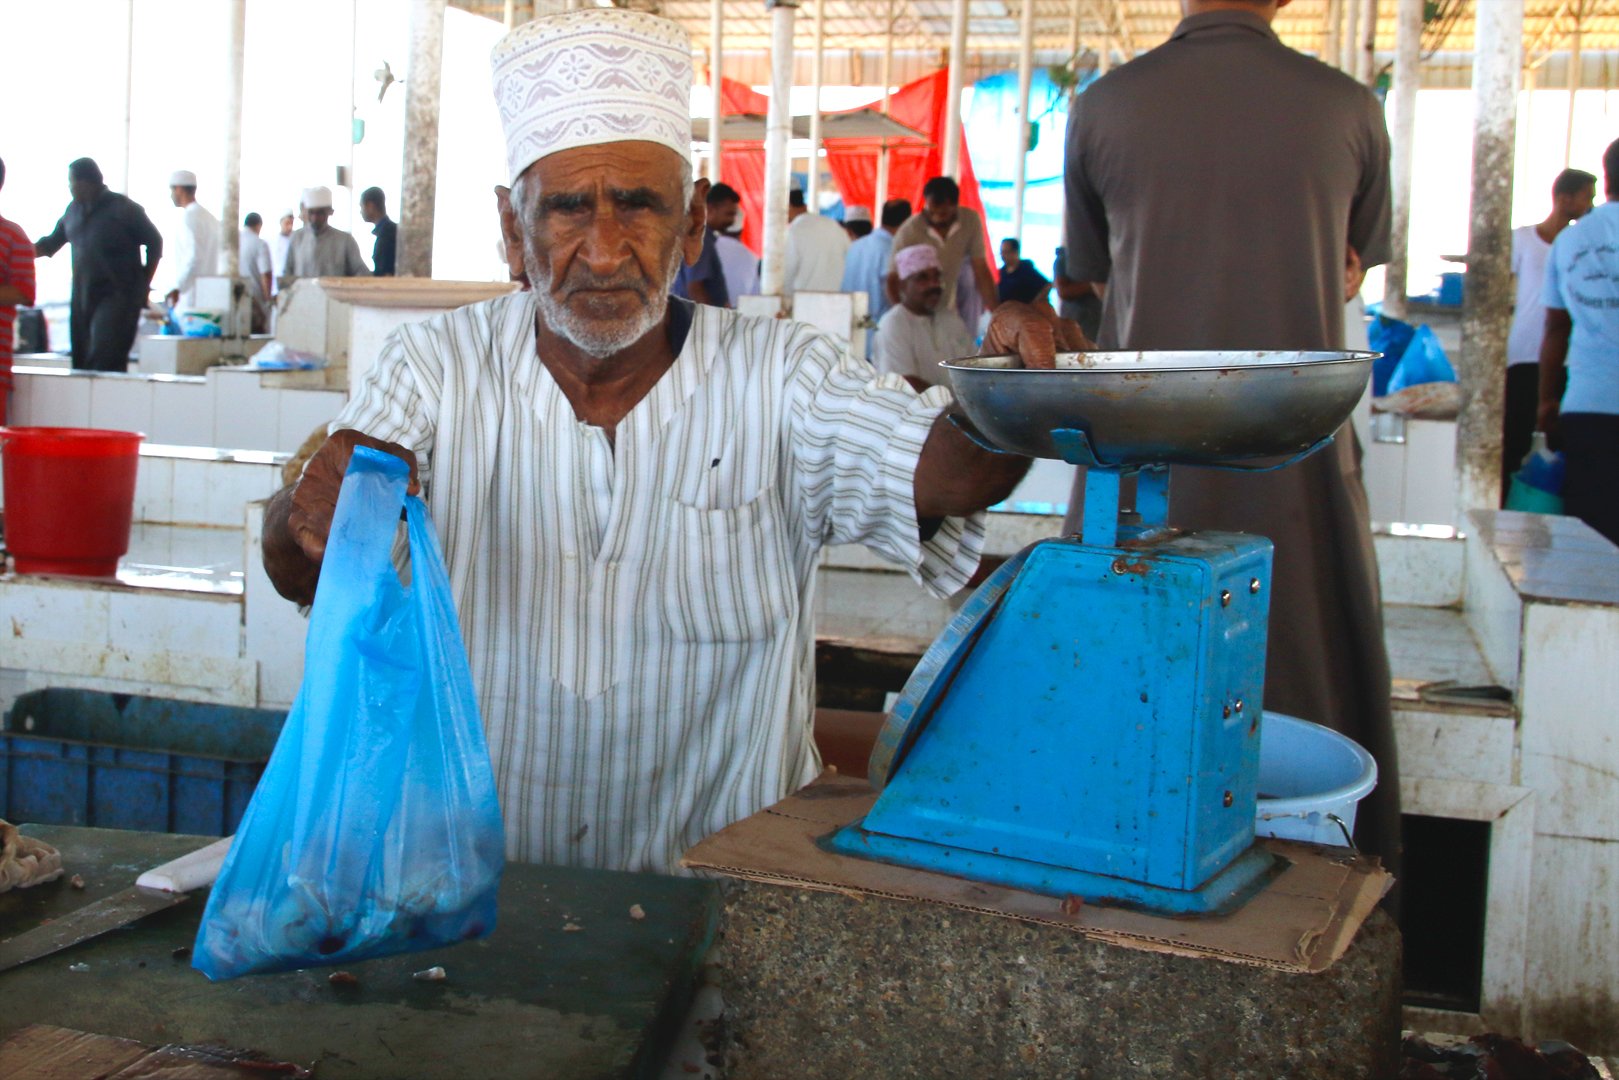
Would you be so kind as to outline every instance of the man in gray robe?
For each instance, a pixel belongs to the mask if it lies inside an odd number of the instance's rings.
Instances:
[[[1269,27],[1281,3],[1235,0],[1182,0],[1185,17],[1168,42],[1097,81],[1078,96],[1070,119],[1065,157],[1067,277],[1106,285],[1099,346],[1104,349],[1341,349],[1347,263],[1378,265],[1389,258],[1389,144],[1381,107],[1371,92],[1351,78],[1282,44]],[[1398,778],[1378,578],[1356,438],[1347,423],[1331,446],[1297,465],[1266,474],[1176,467],[1171,484],[1170,522],[1181,527],[1248,532],[1272,539],[1275,556],[1264,706],[1338,729],[1368,748],[1380,766],[1379,788],[1360,808],[1356,840],[1397,872],[1400,846]],[[1075,520],[1084,490],[1082,477],[1069,510]]]

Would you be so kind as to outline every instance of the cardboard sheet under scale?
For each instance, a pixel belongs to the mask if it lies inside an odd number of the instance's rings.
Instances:
[[[1344,954],[1359,928],[1394,881],[1376,861],[1346,850],[1272,839],[1259,841],[1268,849],[1288,859],[1292,864],[1259,894],[1231,915],[1201,919],[1173,919],[1084,903],[1068,915],[1061,899],[825,852],[816,845],[817,838],[868,813],[877,795],[864,781],[828,774],[778,803],[708,837],[684,854],[682,866],[773,884],[928,903],[1068,928],[1085,936],[1127,948],[1194,957],[1207,957],[1290,972],[1307,973],[1325,970]]]

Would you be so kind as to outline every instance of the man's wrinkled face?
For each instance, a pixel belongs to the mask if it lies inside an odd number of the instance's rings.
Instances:
[[[305,210],[307,223],[312,227],[317,234],[323,233],[328,226],[329,219],[332,213],[332,207],[312,207]]]
[[[592,357],[603,358],[626,349],[663,321],[670,286],[682,262],[695,263],[702,249],[707,181],[698,181],[688,202],[684,192],[685,162],[670,148],[641,140],[565,149],[537,161],[524,172],[502,221],[508,243],[522,242],[526,269],[546,328]]]
[[[942,299],[943,293],[941,271],[935,267],[928,267],[903,279],[901,285],[901,301],[907,309],[919,314],[931,314],[937,309]]]
[[[708,225],[719,233],[727,233],[735,223],[740,204],[735,201],[724,201],[717,203],[711,202],[707,204]]]
[[[941,231],[946,230],[956,222],[959,206],[959,202],[938,202],[929,200],[924,203],[924,215],[931,226]]]

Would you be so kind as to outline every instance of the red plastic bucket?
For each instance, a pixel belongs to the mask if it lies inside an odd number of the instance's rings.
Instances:
[[[5,543],[19,573],[113,577],[119,560],[128,551],[141,434],[107,430],[41,427],[33,428],[0,428],[0,456],[4,469]]]

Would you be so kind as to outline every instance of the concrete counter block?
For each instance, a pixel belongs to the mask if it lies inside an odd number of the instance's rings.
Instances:
[[[1070,931],[932,905],[729,881],[721,915],[717,973],[724,998],[728,1080],[958,1079],[1000,1077],[1120,1080],[1218,1077],[1224,1080],[1379,1078],[1397,1075],[1401,1017],[1400,936],[1389,916],[1376,910],[1341,961],[1320,975],[1288,974],[1246,965],[1132,950],[1086,939]]]

